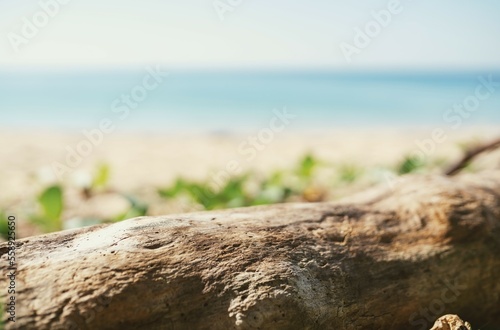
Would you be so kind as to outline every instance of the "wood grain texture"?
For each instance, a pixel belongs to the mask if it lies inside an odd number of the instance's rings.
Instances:
[[[387,186],[378,187],[370,193],[346,199],[337,203],[287,204],[158,217],[143,217],[112,224],[56,233],[17,241],[17,273],[17,323],[7,323],[7,329],[384,329],[429,329],[440,315],[455,313],[472,323],[500,325],[500,172],[494,171],[473,175],[462,175],[451,178],[439,176],[409,176],[391,189]],[[2,274],[7,274],[6,258],[7,244],[0,245]],[[0,287],[7,287],[7,276],[1,276]],[[0,295],[5,299],[6,289]]]

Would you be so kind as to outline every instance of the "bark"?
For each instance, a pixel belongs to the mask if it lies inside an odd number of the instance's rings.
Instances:
[[[287,204],[158,217],[143,217],[112,224],[56,233],[17,241],[16,322],[6,324],[7,329],[429,329],[439,316],[450,313],[457,314],[474,324],[500,325],[500,171],[492,171],[474,175],[408,177],[391,187],[385,185],[367,194],[335,203]],[[2,257],[0,287],[7,288],[7,243],[0,245]],[[2,289],[0,293],[5,302],[8,290]]]

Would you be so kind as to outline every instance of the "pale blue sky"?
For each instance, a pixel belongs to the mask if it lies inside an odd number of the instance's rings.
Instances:
[[[8,37],[9,33],[21,34],[24,17],[31,18],[40,8],[39,1],[15,0],[1,0],[0,8],[0,68],[23,66],[122,66],[152,64],[188,67],[285,67],[304,68],[313,67],[350,69],[364,68],[447,69],[500,69],[500,0],[473,1],[469,0],[400,0],[403,12],[393,16],[390,24],[382,30],[369,46],[353,57],[352,63],[348,64],[338,46],[343,42],[353,43],[355,27],[363,28],[372,18],[371,11],[384,9],[390,1],[370,0],[363,1],[331,0],[244,0],[221,20],[213,7],[213,0],[154,0],[146,1],[116,0],[70,0],[68,4],[62,5],[59,11],[40,32],[17,52],[13,50]]]

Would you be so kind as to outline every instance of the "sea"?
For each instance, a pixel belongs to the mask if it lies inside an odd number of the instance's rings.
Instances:
[[[500,125],[500,72],[376,71],[365,72],[314,70],[170,70],[166,67],[160,69],[152,66],[137,69],[39,70],[0,70],[0,128],[78,131],[98,127],[103,120],[110,122],[119,130],[164,133],[192,132],[227,133],[257,130],[268,126],[277,113],[288,113],[290,120],[286,124],[288,130],[309,131],[356,127],[376,127],[451,126],[455,128],[480,125]]]

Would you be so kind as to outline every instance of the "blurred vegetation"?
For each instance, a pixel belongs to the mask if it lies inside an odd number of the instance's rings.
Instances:
[[[402,175],[417,172],[421,170],[426,166],[426,162],[421,158],[417,156],[411,155],[408,156],[405,156],[403,160],[401,161],[397,167],[397,174]]]
[[[43,228],[44,232],[50,232],[62,230],[63,226],[62,221],[62,215],[64,204],[62,187],[58,185],[54,185],[47,188],[38,196],[39,212],[31,215],[30,220],[37,225]]]
[[[284,170],[271,173],[268,177],[259,178],[255,173],[248,173],[230,178],[222,186],[213,188],[218,184],[209,181],[201,182],[190,181],[180,177],[172,186],[158,190],[159,195],[166,199],[174,199],[180,196],[185,195],[189,196],[194,203],[200,204],[207,210],[239,207],[260,205],[286,202],[292,196],[300,196],[310,184],[313,178],[314,171],[319,162],[311,155],[306,155],[299,163],[297,167],[290,172]],[[258,188],[252,190],[252,186]],[[294,184],[290,183],[294,180]]]
[[[106,188],[109,182],[110,176],[110,169],[109,165],[105,163],[102,163],[98,165],[94,174],[92,182],[91,187],[93,190],[104,189]]]
[[[225,181],[218,183],[213,177],[200,181],[179,177],[169,186],[151,189],[149,194],[116,191],[110,188],[111,168],[106,162],[98,164],[92,173],[76,187],[58,182],[41,188],[39,194],[32,200],[33,208],[26,212],[32,226],[45,233],[66,229],[104,223],[111,223],[135,217],[157,214],[164,214],[162,208],[158,209],[158,205],[172,205],[175,212],[178,205],[186,205],[188,210],[209,210],[291,202],[317,202],[336,199],[366,188],[372,185],[386,181],[388,176],[395,176],[416,173],[426,173],[444,166],[448,162],[444,159],[422,159],[413,155],[404,156],[400,161],[392,166],[375,166],[368,168],[355,163],[330,163],[322,161],[312,154],[306,154],[293,165],[286,169],[278,169],[264,174],[251,171],[235,176],[229,177]],[[102,205],[100,198],[107,197],[119,199],[126,208],[106,216],[77,214],[74,210],[75,204],[80,205],[93,201],[98,205]],[[3,212],[0,208],[0,236],[7,238],[7,226],[5,207]],[[151,213],[152,205],[156,212]]]
[[[129,203],[130,206],[128,210],[122,214],[119,215],[114,218],[110,219],[112,223],[113,222],[121,221],[126,219],[143,216],[146,216],[148,211],[148,205],[140,201],[136,198],[133,196],[124,194],[120,194],[125,198],[126,198]]]
[[[364,169],[356,165],[352,164],[345,164],[347,165],[342,165],[339,169],[339,177],[340,181],[344,183],[351,184],[353,183],[363,175],[364,171]]]
[[[9,229],[8,228],[8,223],[7,214],[2,210],[0,210],[0,235],[3,239],[7,240],[8,238]]]

